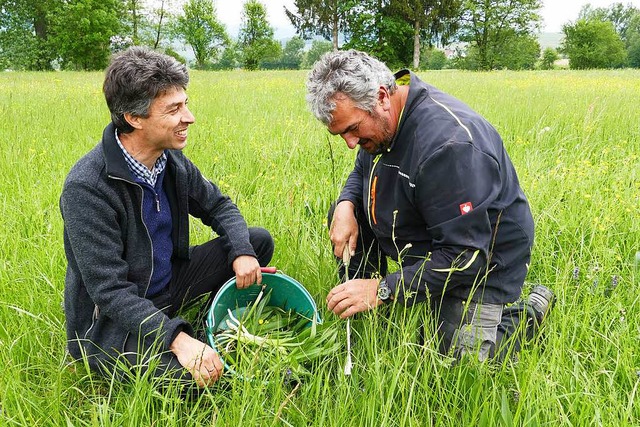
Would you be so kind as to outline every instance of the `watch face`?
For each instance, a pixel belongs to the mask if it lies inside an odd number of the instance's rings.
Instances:
[[[379,286],[377,295],[380,300],[385,301],[389,299],[391,292],[390,288],[387,286],[385,282],[381,282]]]

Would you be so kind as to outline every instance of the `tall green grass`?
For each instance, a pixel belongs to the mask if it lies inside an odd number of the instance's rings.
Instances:
[[[61,306],[65,267],[58,199],[65,175],[76,160],[94,146],[109,118],[101,92],[101,73],[0,73],[0,215],[3,232],[0,242],[0,425],[148,426],[247,425],[495,426],[590,425],[635,426],[640,425],[640,292],[634,256],[640,249],[640,72],[626,70],[582,72],[513,72],[473,73],[446,71],[421,74],[425,80],[459,97],[488,118],[501,133],[534,212],[537,234],[527,285],[541,283],[555,290],[558,301],[544,327],[542,337],[521,352],[517,363],[481,364],[469,361],[453,365],[435,352],[435,345],[415,346],[416,326],[427,317],[424,309],[383,308],[384,313],[367,313],[354,320],[354,373],[350,378],[342,375],[344,352],[315,366],[315,376],[296,386],[273,376],[257,384],[229,377],[199,396],[184,400],[173,388],[161,394],[145,376],[127,384],[93,377],[82,364],[70,363],[65,351],[64,316]],[[338,280],[326,233],[326,213],[352,166],[355,155],[312,118],[304,103],[306,72],[207,73],[193,71],[188,95],[197,123],[191,128],[186,154],[237,203],[250,224],[267,227],[275,237],[276,249],[273,264],[305,285],[324,311],[324,296]],[[194,244],[211,238],[210,230],[193,222]]]

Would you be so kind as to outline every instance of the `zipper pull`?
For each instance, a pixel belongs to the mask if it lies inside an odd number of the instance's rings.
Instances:
[[[156,192],[155,196],[157,212],[160,212],[160,203],[159,198],[157,193]]]

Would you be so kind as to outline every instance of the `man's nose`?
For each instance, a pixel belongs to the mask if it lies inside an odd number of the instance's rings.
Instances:
[[[356,136],[350,133],[346,133],[341,135],[341,136],[345,141],[347,145],[350,149],[352,149],[356,148],[360,139]]]
[[[192,124],[195,122],[195,118],[194,116],[188,108],[189,107],[185,107],[185,110],[181,120],[183,121],[181,122]]]

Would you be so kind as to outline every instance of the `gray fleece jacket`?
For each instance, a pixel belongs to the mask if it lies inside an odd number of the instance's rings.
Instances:
[[[153,269],[153,257],[151,240],[142,218],[143,189],[132,177],[115,139],[115,127],[111,123],[104,131],[102,141],[74,165],[65,181],[60,201],[60,207],[64,222],[64,245],[68,264],[65,282],[64,301],[68,347],[72,356],[78,360],[85,354],[91,368],[100,370],[113,364],[114,359],[121,353],[128,334],[134,334],[143,339],[146,345],[161,343],[161,350],[166,350],[179,332],[193,333],[193,329],[184,319],[168,317],[145,297]],[[218,234],[229,236],[229,265],[237,257],[243,255],[256,256],[250,243],[247,225],[234,203],[213,184],[204,178],[196,166],[179,151],[168,151],[168,160],[164,185],[172,212],[174,258],[189,258],[189,215],[198,218]]]

